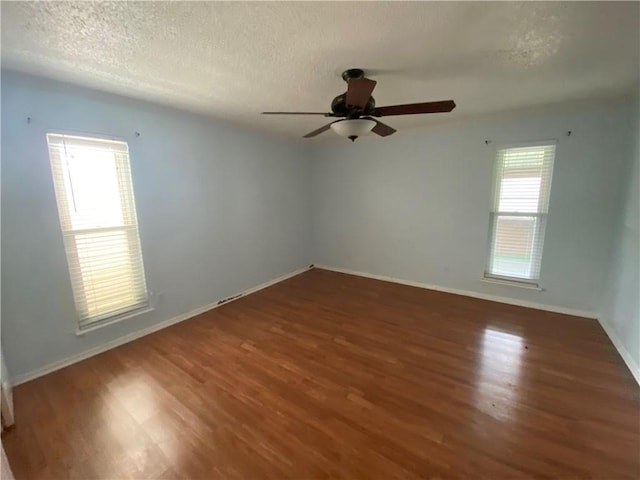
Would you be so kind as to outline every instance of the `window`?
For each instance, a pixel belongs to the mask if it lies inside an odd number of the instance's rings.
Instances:
[[[544,144],[498,149],[495,164],[495,177],[492,211],[490,215],[490,250],[485,277],[517,281],[537,285],[539,281],[544,238],[556,144]]]
[[[49,152],[60,220],[76,308],[79,316],[79,326],[81,330],[148,307],[148,299],[134,202],[127,143],[119,141],[54,134],[47,134]]]

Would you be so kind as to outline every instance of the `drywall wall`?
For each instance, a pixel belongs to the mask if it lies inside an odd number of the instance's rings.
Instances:
[[[226,126],[205,117],[12,72],[2,72],[2,338],[9,369],[16,378],[127,338],[311,263],[320,264],[468,292],[596,315],[603,309],[608,330],[621,338],[637,363],[638,338],[637,291],[637,210],[637,152],[635,176],[628,176],[633,113],[626,101],[577,103],[489,117],[419,133],[402,133],[382,141],[375,137],[314,147],[284,142]],[[124,137],[129,143],[145,267],[155,303],[155,311],[78,337],[72,298],[48,163],[45,134],[49,130]],[[559,140],[542,270],[543,293],[481,281],[486,257],[492,169],[496,145],[551,139]],[[624,224],[617,213],[623,201],[627,204]]]
[[[635,121],[630,124],[630,135],[635,136],[635,150],[629,162],[629,173],[626,183],[621,190],[622,206],[617,217],[618,223],[613,247],[608,280],[601,319],[604,327],[639,383],[640,383],[640,195],[640,122],[637,109]]]
[[[303,147],[223,125],[206,118],[166,108],[12,72],[2,72],[2,334],[4,354],[14,379],[60,360],[67,358],[258,285],[310,263],[310,166]],[[45,135],[49,130],[118,136],[129,142],[134,190],[148,287],[157,294],[155,311],[76,337],[76,318],[52,184]]]
[[[485,118],[459,125],[449,125],[423,133],[399,134],[381,141],[374,136],[361,139],[354,143],[314,149],[312,170],[314,261],[318,264],[470,292],[560,308],[597,317],[604,289],[610,249],[614,234],[618,194],[625,174],[624,169],[632,147],[627,128],[631,113],[626,100],[576,103]],[[510,286],[492,284],[482,281],[486,262],[493,167],[496,146],[549,139],[558,140],[541,274],[542,292]]]

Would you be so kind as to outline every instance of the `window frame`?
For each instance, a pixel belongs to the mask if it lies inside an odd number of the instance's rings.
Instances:
[[[514,286],[542,291],[541,281],[542,273],[542,262],[551,195],[551,190],[558,151],[558,139],[547,139],[535,141],[504,144],[497,144],[493,150],[492,164],[492,182],[487,244],[485,264],[483,275],[483,281]],[[494,202],[499,190],[502,186],[498,184],[498,151],[537,146],[553,146],[554,150],[549,179],[549,183],[547,187],[549,197],[546,201],[547,205],[547,212],[541,212],[539,207],[537,212],[504,212],[494,211]],[[500,217],[537,217],[534,224],[535,232],[533,236],[532,252],[536,251],[536,247],[540,244],[540,267],[538,273],[538,278],[531,278],[503,275],[491,273],[492,254],[496,229],[496,221]],[[542,183],[540,189],[544,189]]]
[[[47,154],[51,175],[52,184],[58,215],[57,222],[63,242],[65,257],[70,284],[73,294],[74,309],[76,313],[76,335],[82,335],[90,331],[155,310],[151,304],[151,294],[148,284],[142,251],[142,243],[136,205],[129,143],[126,138],[90,132],[69,131],[48,129],[44,134],[47,147]],[[59,195],[56,183],[56,173],[51,153],[50,136],[76,137],[82,140],[101,142],[115,142],[125,144],[127,166],[116,158],[114,160],[118,180],[122,178],[122,168],[128,168],[127,185],[122,185],[119,180],[118,190],[123,216],[130,215],[133,221],[133,225],[128,225],[123,220],[122,225],[82,229],[66,229],[63,224],[61,206],[64,212],[69,212],[69,199],[66,193]],[[126,231],[134,229],[139,257],[139,266],[144,293],[144,299],[138,302],[100,314],[83,318],[78,306],[79,301],[86,302],[86,296],[85,291],[87,286],[83,281],[77,282],[73,281],[72,267],[80,270],[80,260],[76,244],[77,236],[93,232],[124,232],[126,240],[131,241]],[[131,191],[131,201],[123,202],[128,187]]]

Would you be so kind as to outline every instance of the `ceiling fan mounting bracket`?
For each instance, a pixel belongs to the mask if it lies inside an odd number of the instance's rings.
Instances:
[[[353,68],[346,70],[342,73],[342,77],[344,81],[348,83],[349,79],[363,78],[364,76],[364,72],[362,69],[356,68]]]

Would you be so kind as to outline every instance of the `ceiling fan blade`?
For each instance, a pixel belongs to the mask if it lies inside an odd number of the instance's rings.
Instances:
[[[303,136],[303,138],[311,138],[316,136],[330,129],[330,126],[335,122],[332,122],[328,124]]]
[[[440,113],[452,111],[456,106],[455,102],[452,100],[443,101],[398,105],[388,106],[376,108],[371,115],[378,117],[385,116],[417,114]]]
[[[261,112],[262,114],[267,115],[318,115],[329,116],[333,115],[331,113],[317,112]]]
[[[351,78],[348,82],[348,87],[346,97],[346,102],[347,106],[354,106],[363,109],[365,108],[370,99],[377,82],[363,77],[361,78]]]
[[[376,126],[373,127],[372,131],[378,135],[384,137],[394,134],[397,130],[379,121],[374,118],[369,118],[375,122],[376,122]]]

